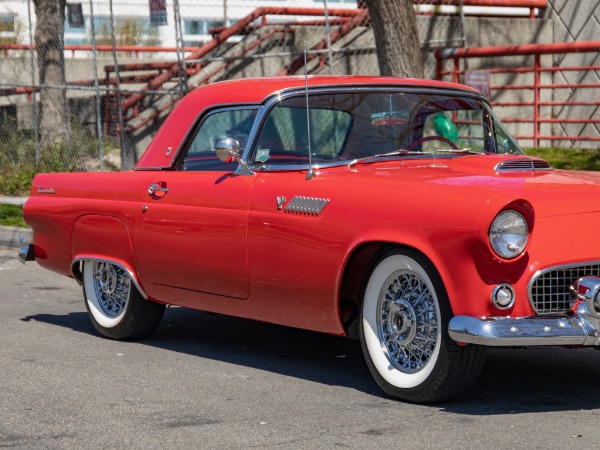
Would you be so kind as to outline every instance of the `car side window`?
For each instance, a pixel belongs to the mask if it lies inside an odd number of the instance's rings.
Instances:
[[[497,149],[497,153],[508,154],[521,154],[522,152],[520,148],[516,143],[510,134],[502,127],[500,127],[496,122],[495,133],[495,137]]]
[[[285,104],[276,106],[270,113],[262,128],[253,157],[253,163],[283,164],[307,164],[308,158],[307,111],[302,99],[292,99]],[[313,106],[309,110],[311,148],[314,162],[335,160],[342,152],[352,125],[352,117],[350,113],[340,110]]]
[[[488,112],[491,118],[493,133],[490,133],[492,138],[492,144],[495,148],[495,152],[501,154],[525,154],[515,139],[508,131],[492,109],[489,107]]]
[[[180,170],[187,171],[232,171],[232,163],[224,163],[216,156],[215,146],[220,139],[227,138],[233,138],[238,141],[242,150],[245,148],[258,110],[255,106],[251,108],[230,108],[211,112],[201,121],[187,147]]]

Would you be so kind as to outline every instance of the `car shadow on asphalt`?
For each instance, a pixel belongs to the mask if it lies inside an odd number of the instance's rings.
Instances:
[[[144,344],[167,350],[272,372],[329,385],[343,386],[381,398],[386,397],[372,379],[364,361],[358,341],[324,334],[182,308],[168,308],[160,326],[152,336],[140,342]],[[600,409],[600,387],[596,381],[600,375],[600,352],[592,349],[567,350],[557,347],[539,347],[526,349],[489,349],[485,366],[476,384],[456,400],[430,406],[447,412],[468,415],[489,415]],[[96,334],[84,311],[63,315],[40,314],[24,317],[24,321],[34,320],[71,329],[86,334]]]

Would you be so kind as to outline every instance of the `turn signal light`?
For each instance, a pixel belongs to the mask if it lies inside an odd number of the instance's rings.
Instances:
[[[515,299],[515,292],[511,285],[507,284],[499,284],[493,290],[491,299],[494,307],[500,310],[505,310],[510,309],[514,305]]]

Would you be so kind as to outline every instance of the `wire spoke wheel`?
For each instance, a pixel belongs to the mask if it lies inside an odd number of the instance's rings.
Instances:
[[[423,280],[412,273],[405,271],[396,271],[386,281],[380,295],[377,311],[378,319],[378,334],[389,360],[397,369],[407,373],[413,373],[422,369],[429,361],[435,349],[438,331],[438,314],[436,310],[434,298]]]
[[[129,275],[121,268],[108,262],[100,261],[94,261],[94,287],[100,308],[108,317],[116,317],[125,310],[130,294],[131,285]]]
[[[411,249],[393,248],[386,251],[376,260],[370,273],[363,293],[359,331],[362,349],[371,374],[384,392],[393,397],[414,402],[425,403],[447,400],[459,394],[474,382],[483,364],[483,347],[473,345],[461,347],[449,337],[447,327],[452,314],[449,301],[442,281],[436,269],[426,257]]]
[[[82,281],[85,303],[93,326],[102,336],[114,339],[137,339],[150,335],[158,326],[164,313],[165,305],[146,300],[141,294],[126,268],[117,263],[99,259],[88,259],[83,261]]]

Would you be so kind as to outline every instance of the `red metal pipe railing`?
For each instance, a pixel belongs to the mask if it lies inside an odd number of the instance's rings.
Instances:
[[[310,16],[324,16],[324,9],[310,8],[262,7],[257,9],[231,26],[224,30],[207,43],[193,51],[186,59],[195,60],[203,57],[214,50],[221,44],[230,38],[238,34],[246,27],[259,19],[266,25],[266,16],[271,15]],[[158,76],[146,84],[141,90],[155,90],[160,88],[167,81],[173,77],[178,73],[179,67],[175,62],[166,72]],[[329,16],[334,16],[351,17],[362,12],[361,10],[339,9],[333,9],[328,11]],[[145,93],[141,92],[133,95],[127,99],[121,104],[124,112],[145,97]]]
[[[529,9],[529,18],[535,18],[535,9],[545,9],[547,6],[547,0],[461,0],[454,0],[450,3],[454,6],[466,6],[493,7],[527,8]],[[437,6],[448,5],[448,0],[429,0],[422,6],[431,5]],[[419,5],[423,5],[420,2]]]
[[[117,52],[128,53],[134,53],[137,57],[141,53],[176,53],[178,48],[172,47],[149,46],[139,45],[118,45],[114,47]],[[0,51],[4,51],[5,57],[8,53],[8,51],[28,51],[31,49],[36,50],[35,44],[31,46],[27,44],[0,44]],[[93,45],[74,45],[64,44],[64,50],[72,52],[83,51],[90,52],[94,50]],[[113,49],[111,45],[96,45],[96,52],[112,52]],[[184,47],[183,52],[191,52],[197,49],[199,47]]]
[[[240,53],[235,56],[236,59],[244,59],[247,55],[266,41],[273,40],[275,45],[282,44],[288,31],[286,30],[273,29],[269,31],[254,42],[243,49]],[[230,67],[236,61],[233,58],[220,65],[193,85],[194,88],[204,84],[208,84],[211,78]],[[276,39],[272,39],[275,35],[279,35]]]
[[[191,52],[186,59],[192,61],[203,58],[231,37],[240,34],[247,27],[252,25],[255,21],[260,19],[262,27],[267,25],[267,16],[271,15],[312,16],[324,16],[324,10],[317,8],[269,8],[265,7],[257,9],[250,14],[233,25],[225,29],[209,42]],[[160,89],[164,83],[178,76],[179,66],[173,63],[168,67],[160,66],[163,71],[154,78],[148,81],[141,91]],[[122,103],[122,110],[127,117],[129,109],[133,110],[133,117],[137,117],[140,112],[139,103],[146,96],[146,92],[138,92],[127,97]],[[346,18],[351,19],[356,16],[364,16],[365,10],[347,9],[334,9],[327,11],[334,21],[338,18]],[[129,130],[138,129],[149,121],[155,120],[151,116]],[[137,70],[135,64],[130,64],[125,67],[119,65],[119,69]],[[197,66],[198,71],[208,63],[202,63]],[[169,107],[173,105],[177,99],[168,102]],[[221,66],[221,70],[227,67],[230,63]],[[159,114],[166,108],[161,107]],[[114,65],[110,68],[114,71]],[[155,65],[154,69],[160,67]],[[211,77],[216,74],[212,72]],[[109,76],[107,71],[105,76]]]
[[[277,25],[282,27],[303,26],[325,26],[328,24],[331,26],[336,26],[341,25],[349,20],[349,17],[334,17],[326,21],[325,19],[303,20],[299,20],[284,22],[277,22]],[[249,34],[263,27],[265,25],[260,24],[258,25],[250,25],[244,28],[240,33],[244,35]],[[228,27],[213,27],[208,30],[209,34],[214,37],[227,28]]]
[[[545,44],[527,44],[512,46],[480,47],[478,48],[457,48],[441,50],[436,53],[436,58],[443,59],[460,59],[490,57],[503,56],[522,56],[540,54],[563,54],[579,52],[600,52],[600,41],[587,41],[585,42],[569,42]]]
[[[566,107],[589,106],[600,107],[600,100],[572,101],[542,101],[542,90],[577,89],[594,89],[600,92],[600,83],[575,83],[571,82],[561,83],[543,83],[541,77],[542,73],[571,72],[575,71],[582,72],[598,71],[600,66],[594,65],[587,66],[553,67],[543,67],[541,55],[549,55],[579,53],[600,53],[600,41],[557,43],[549,44],[529,44],[514,46],[505,46],[462,49],[448,49],[436,52],[436,58],[437,78],[441,80],[449,75],[454,82],[458,82],[465,71],[460,69],[460,61],[471,58],[495,58],[495,65],[498,57],[533,56],[533,67],[525,67],[505,69],[492,68],[488,71],[493,74],[533,74],[533,84],[491,85],[490,90],[498,92],[505,91],[528,90],[533,92],[533,101],[491,101],[492,106],[505,107],[531,107],[533,111],[533,118],[503,118],[505,123],[532,123],[533,131],[531,136],[515,136],[519,138],[533,140],[534,147],[538,147],[541,140],[600,141],[600,136],[591,136],[581,135],[573,136],[551,135],[542,135],[540,125],[546,123],[557,124],[561,123],[576,124],[600,124],[600,118],[581,118],[571,119],[545,118],[541,117],[541,107]],[[452,70],[444,71],[443,61],[448,59],[453,61]]]
[[[547,0],[453,0],[451,3],[459,7],[462,2],[462,6],[476,6],[499,7],[512,7],[535,8],[547,8]],[[425,2],[419,2],[419,4],[424,3],[434,5],[447,5],[449,0],[428,0]]]
[[[119,72],[146,71],[155,70],[159,71],[169,69],[173,64],[173,62],[154,62],[150,63],[130,63],[114,65],[105,65],[104,70],[107,74],[115,72],[115,68],[119,68]],[[266,37],[271,37],[274,33],[285,33],[290,34],[294,33],[294,29],[278,28],[268,32]],[[262,37],[258,42],[263,42],[266,38]],[[254,48],[256,45],[252,43],[251,47]],[[204,62],[200,63],[200,65],[207,64]],[[256,31],[261,27],[255,27]],[[192,64],[188,64],[188,66]]]
[[[248,53],[265,41],[270,39],[277,34],[283,34],[278,40],[282,41],[289,30],[271,30],[251,45],[245,48],[236,58],[243,58]],[[176,98],[159,107],[152,116],[146,118],[133,126],[128,128],[128,131],[136,131],[149,123],[154,121],[156,117],[166,110],[172,107],[180,99]],[[224,63],[198,81],[193,86],[194,88],[204,84],[208,84],[211,78],[228,67],[235,61],[231,60]],[[189,70],[190,74],[196,73],[196,70]]]
[[[211,41],[199,47],[187,47],[183,50],[189,53],[185,60],[196,60],[204,58],[233,36],[244,34],[248,30],[252,31],[268,24],[267,17],[271,15],[278,16],[293,16],[295,21],[283,23],[289,25],[324,25],[325,21],[321,19],[305,20],[297,20],[301,17],[324,17],[324,10],[320,8],[261,7],[229,27],[220,29]],[[141,100],[147,95],[145,91],[160,90],[165,82],[172,80],[179,75],[180,67],[174,62],[128,64],[118,65],[120,71],[159,71],[153,74],[128,75],[120,77],[120,82],[137,83],[146,83],[140,92],[127,95],[122,104],[123,112],[127,115],[128,110],[138,111]],[[329,24],[338,26],[332,31],[331,41],[335,42],[354,28],[368,19],[368,11],[364,9],[329,9],[328,13],[330,18]],[[452,2],[456,6],[490,6],[530,8],[530,14],[533,18],[534,8],[545,8],[548,0],[457,0]],[[152,46],[135,46],[121,45],[114,49],[119,52],[129,52],[138,55],[143,52],[152,53],[175,53],[178,49]],[[31,46],[16,44],[0,44],[0,51],[4,50],[5,54],[10,50],[29,50]],[[279,73],[294,73],[303,63],[303,58],[297,58]],[[65,45],[65,50],[73,52],[94,50],[92,45]],[[116,83],[116,79],[109,76],[115,70],[115,66],[105,66],[106,77],[102,84],[111,85]],[[0,95],[6,92],[23,93],[31,94],[32,89],[23,88],[0,90]],[[113,52],[111,45],[99,45],[95,48],[100,52]],[[447,5],[449,0],[431,0],[426,3],[432,5]],[[326,38],[313,47],[313,50],[323,50],[326,46]],[[205,77],[200,83],[208,82],[218,70]],[[90,85],[85,80],[71,83],[83,86]],[[196,70],[200,70],[206,63],[195,64]],[[455,77],[458,81],[459,68],[455,67]],[[316,57],[315,53],[310,53],[309,61]],[[224,70],[230,63],[222,65],[220,70]],[[188,75],[194,72],[187,70]],[[276,24],[282,26],[281,21]],[[441,61],[437,63],[441,68]]]
[[[319,55],[313,52],[327,49],[328,43],[334,43],[345,36],[359,25],[364,24],[369,20],[368,10],[363,10],[353,18],[346,22],[340,27],[332,32],[329,38],[324,38],[311,48],[312,52],[306,55],[307,62],[311,61]],[[296,73],[304,64],[304,54],[295,59],[276,74],[279,76],[290,75]]]
[[[325,10],[318,8],[284,8],[276,7],[268,8],[257,9],[247,16],[228,28],[221,28],[219,33],[211,41],[192,52],[186,59],[200,59],[215,49],[232,36],[242,34],[249,28],[255,29],[267,25],[267,16],[271,15],[310,16],[324,16]],[[364,9],[334,9],[328,11],[332,21],[339,21],[341,26],[332,32],[331,42],[335,42],[348,33],[362,22],[368,20],[368,11]],[[463,0],[463,6],[504,6],[537,8],[546,6],[548,0]],[[142,90],[153,90],[160,89],[163,84],[177,76],[179,68],[175,63],[169,67],[165,64],[159,66],[165,70],[154,79],[150,80]],[[122,103],[124,113],[146,96],[143,92],[132,95]],[[279,72],[280,75],[295,73],[303,63],[303,58],[299,57]],[[146,70],[150,68],[145,64],[133,64],[119,65],[119,71]],[[321,50],[325,48],[327,39],[323,39],[311,50]],[[297,21],[296,24],[313,24],[317,21],[307,21],[303,22]],[[114,71],[114,66],[110,66],[104,69],[108,71]],[[428,4],[442,4],[442,2],[434,0]],[[308,56],[311,61],[317,56],[313,53]],[[260,19],[260,26],[254,23]],[[155,64],[154,68],[160,68]],[[323,20],[318,23],[324,24]]]

